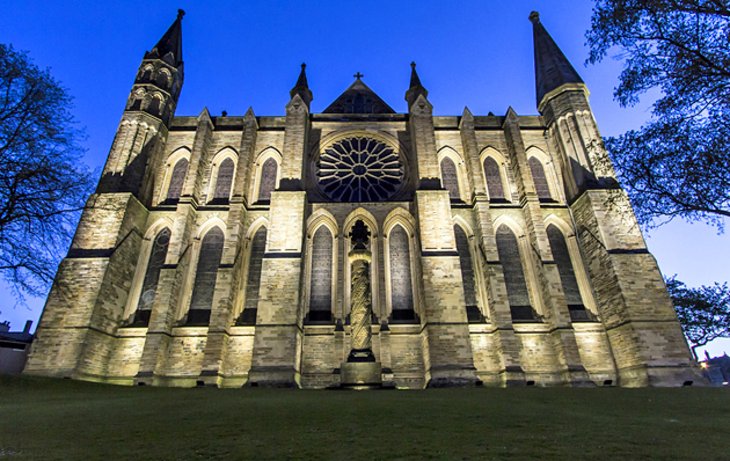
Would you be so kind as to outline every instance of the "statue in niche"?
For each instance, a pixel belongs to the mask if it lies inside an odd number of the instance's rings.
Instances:
[[[351,309],[350,313],[351,333],[351,351],[348,358],[348,362],[374,362],[375,358],[372,352],[372,335],[371,331],[372,311],[372,306],[370,280],[370,271],[371,253],[368,247],[370,232],[362,220],[358,220],[355,224],[350,235],[352,246],[348,259],[351,265]]]

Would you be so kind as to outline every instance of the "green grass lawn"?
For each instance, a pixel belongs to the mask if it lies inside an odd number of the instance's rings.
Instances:
[[[120,387],[63,380],[0,377],[0,459],[87,460],[285,459],[390,460],[588,459],[633,460],[649,459],[730,460],[730,390],[713,388],[653,389],[482,388],[415,391],[306,391],[298,390]]]

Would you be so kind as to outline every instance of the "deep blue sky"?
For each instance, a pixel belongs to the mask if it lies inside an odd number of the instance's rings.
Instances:
[[[188,12],[183,21],[185,78],[177,115],[197,115],[206,105],[214,115],[226,109],[230,115],[242,115],[250,105],[258,115],[282,115],[301,62],[306,62],[310,86],[314,94],[312,111],[321,111],[352,82],[355,71],[364,73],[364,81],[397,111],[404,112],[410,62],[414,59],[437,115],[460,115],[466,104],[476,114],[504,114],[510,105],[520,114],[536,114],[531,25],[526,16],[534,9],[539,10],[545,25],[586,82],[592,94],[591,103],[603,136],[610,136],[638,126],[648,118],[648,105],[623,110],[611,99],[621,64],[613,59],[589,68],[582,65],[587,55],[584,34],[590,24],[591,0],[437,1],[232,1],[228,2],[150,1],[101,2],[97,1],[47,2],[24,0],[3,0],[0,19],[0,41],[29,52],[36,64],[50,68],[75,99],[74,114],[88,133],[86,161],[94,168],[102,168],[138,65],[145,51],[151,48],[174,19],[178,7]],[[689,285],[729,280],[730,238],[702,225],[677,222],[651,232],[647,241],[665,274],[676,274]],[[30,300],[29,307],[15,306],[11,294],[0,284],[0,319],[10,320],[13,328],[21,328],[26,319],[37,321],[44,300]],[[730,352],[730,341],[711,347],[711,353]]]

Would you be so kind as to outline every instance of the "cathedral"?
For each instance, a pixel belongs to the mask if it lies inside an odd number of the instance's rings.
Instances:
[[[313,97],[303,64],[283,116],[210,114],[206,108],[197,116],[175,115],[184,77],[181,10],[173,24],[141,62],[97,188],[86,204],[68,254],[60,264],[24,373],[130,385],[329,388],[364,385],[418,389],[445,386],[682,386],[699,379],[654,257],[649,253],[624,191],[620,188],[591,111],[586,86],[534,12],[529,16],[533,27],[537,114],[474,115],[466,107],[461,115],[436,116],[413,62],[409,84],[404,83],[407,113],[397,113],[356,75],[353,83],[320,114],[309,111]]]

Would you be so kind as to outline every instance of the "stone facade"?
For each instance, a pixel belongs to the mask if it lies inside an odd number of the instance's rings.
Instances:
[[[533,14],[539,115],[474,116],[467,108],[461,116],[436,116],[413,65],[406,113],[396,113],[358,78],[325,112],[313,114],[304,66],[283,116],[211,116],[205,109],[197,118],[173,114],[183,80],[180,16],[141,64],[97,191],[89,198],[68,255],[61,264],[42,317],[25,373],[126,384],[248,386],[322,388],[340,385],[341,366],[350,351],[350,232],[360,220],[369,230],[372,353],[382,366],[382,381],[406,388],[460,385],[681,385],[698,378],[656,263],[648,251],[624,192],[618,187],[588,103],[586,87]]]

